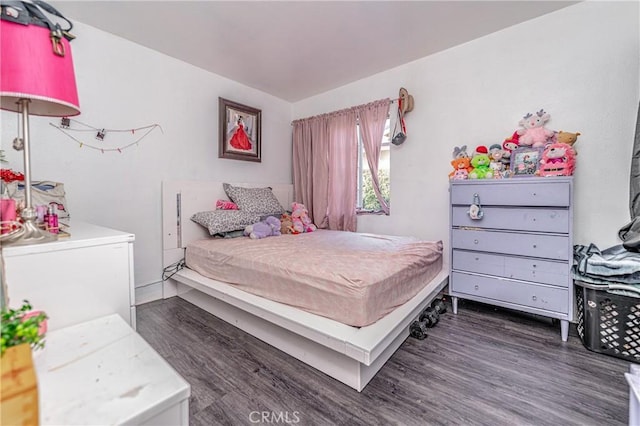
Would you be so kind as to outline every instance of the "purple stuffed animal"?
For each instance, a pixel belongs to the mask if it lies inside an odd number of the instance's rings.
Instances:
[[[252,225],[247,226],[244,231],[244,235],[249,237],[253,239],[258,239],[265,238],[271,236],[281,236],[281,221],[277,218],[272,216],[268,216],[265,220],[256,223]]]

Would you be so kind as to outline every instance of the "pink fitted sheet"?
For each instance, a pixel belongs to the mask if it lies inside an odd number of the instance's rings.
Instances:
[[[421,241],[414,238],[322,230],[310,233],[272,237],[256,240],[245,238],[198,240],[188,245],[186,252],[186,266],[207,277],[233,285],[242,290],[353,326],[365,326],[375,322],[409,300],[440,272],[442,265],[442,241]]]

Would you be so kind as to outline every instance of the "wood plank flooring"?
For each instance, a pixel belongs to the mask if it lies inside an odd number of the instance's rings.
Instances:
[[[148,303],[137,308],[138,332],[191,384],[190,425],[238,425],[262,423],[319,425],[626,425],[628,420],[628,388],[623,375],[629,368],[629,362],[588,351],[582,345],[572,324],[569,342],[561,343],[559,326],[546,319],[461,300],[458,315],[447,312],[425,340],[407,339],[361,394],[181,299],[175,298]]]

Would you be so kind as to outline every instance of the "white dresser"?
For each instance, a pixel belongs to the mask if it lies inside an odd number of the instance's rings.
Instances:
[[[562,341],[567,341],[569,322],[574,320],[574,289],[570,271],[573,257],[572,220],[573,178],[535,178],[531,177],[496,180],[474,180],[452,181],[450,186],[451,250],[450,291],[455,314],[459,297],[536,314],[560,320]],[[475,199],[480,203],[483,218],[476,220],[470,218],[469,211]]]
[[[37,309],[45,311],[49,318],[48,329],[54,330],[117,312],[129,324],[135,328],[135,309],[133,255],[133,234],[85,223],[72,221],[69,229],[71,236],[48,243],[20,246],[3,245],[2,249],[10,307],[19,307],[25,298]]]
[[[34,360],[37,376],[41,425],[117,425],[188,426],[190,386],[150,345],[116,314],[107,316],[47,333],[44,348],[34,351]]]

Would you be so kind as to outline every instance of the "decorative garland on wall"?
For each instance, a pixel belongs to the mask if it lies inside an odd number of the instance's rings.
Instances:
[[[133,146],[137,146],[139,142],[155,129],[159,128],[162,133],[164,133],[160,125],[154,124],[132,129],[115,129],[97,128],[67,117],[63,117],[60,124],[48,123],[53,127],[57,129],[74,141],[79,145],[79,148],[85,147],[100,151],[104,154],[106,152],[117,152],[122,153],[122,151]],[[100,141],[103,141],[108,133],[130,133],[134,135],[142,130],[143,134],[134,141],[128,144],[119,147],[111,148],[107,148],[95,145],[89,144],[68,132],[88,132],[95,133],[95,138]],[[71,128],[71,122],[82,128]]]

